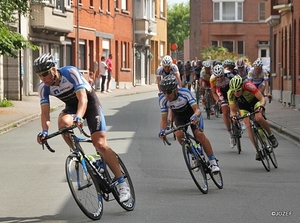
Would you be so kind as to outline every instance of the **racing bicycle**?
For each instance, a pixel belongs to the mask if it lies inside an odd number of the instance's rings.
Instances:
[[[67,158],[65,164],[65,169],[67,181],[72,194],[78,206],[87,217],[93,220],[98,220],[102,217],[103,211],[103,200],[107,201],[116,200],[122,208],[128,211],[132,211],[135,206],[135,194],[133,184],[128,171],[120,157],[116,154],[120,167],[122,173],[126,182],[130,189],[131,197],[128,201],[120,202],[117,187],[118,183],[114,175],[100,154],[97,156],[92,156],[97,158],[91,160],[91,155],[86,155],[80,143],[85,142],[92,143],[90,137],[83,129],[78,127],[80,131],[86,138],[80,138],[75,135],[74,130],[77,126],[73,125],[67,128],[63,128],[47,136],[43,142],[43,150],[45,145],[50,152],[55,152],[48,143],[47,140],[62,134],[69,134],[72,142],[72,153]]]
[[[165,135],[168,135],[176,131],[181,130],[183,131],[183,137],[182,150],[184,158],[186,164],[190,174],[194,182],[200,191],[204,194],[208,194],[208,180],[212,179],[214,183],[219,189],[223,189],[223,179],[221,171],[216,173],[212,173],[211,169],[210,164],[206,156],[201,144],[197,141],[195,137],[191,135],[188,131],[188,127],[192,124],[189,121],[189,123],[179,126],[165,132]],[[163,139],[165,144],[170,145],[172,144],[165,138]],[[219,160],[216,159],[217,165]]]
[[[237,118],[237,120],[238,120],[246,118],[249,118],[250,124],[251,129],[256,149],[258,154],[259,154],[260,160],[267,171],[271,171],[270,164],[270,160],[275,168],[278,168],[278,166],[274,148],[273,149],[272,143],[269,138],[267,133],[255,119],[255,114],[259,112],[260,111],[256,111],[245,114],[244,116]],[[262,116],[266,119],[264,115]]]
[[[232,135],[234,139],[234,143],[237,147],[238,154],[242,153],[241,152],[241,142],[242,132],[243,134],[241,124],[239,121],[232,121],[232,120],[231,118],[231,123]]]

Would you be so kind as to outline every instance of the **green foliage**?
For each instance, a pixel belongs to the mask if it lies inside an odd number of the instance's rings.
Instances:
[[[17,24],[19,20],[18,14],[26,17],[30,17],[31,8],[30,7],[30,0],[1,0],[0,3],[0,55],[6,55],[10,57],[17,58],[17,52],[21,49],[30,48],[34,50],[39,48],[32,44],[16,31],[17,30],[11,26]],[[36,0],[36,3],[41,4],[41,0]]]
[[[5,98],[4,99],[0,101],[0,107],[12,107],[13,105],[13,103]]]
[[[169,44],[172,43],[176,43],[178,46],[178,50],[183,50],[184,40],[185,39],[189,37],[190,33],[190,8],[189,3],[178,3],[180,4],[175,4],[168,6],[167,15],[168,13],[167,24],[167,39]]]
[[[216,60],[217,59],[223,62],[224,60],[229,59],[233,60],[234,61],[238,60],[240,58],[238,55],[231,52],[228,52],[228,49],[220,46],[209,46],[205,48],[202,51],[201,55],[203,59],[204,60],[210,56],[212,60]]]

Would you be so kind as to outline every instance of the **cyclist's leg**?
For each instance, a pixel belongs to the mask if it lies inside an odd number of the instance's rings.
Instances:
[[[124,177],[121,171],[118,160],[114,151],[110,147],[107,143],[106,134],[106,124],[104,115],[102,110],[99,105],[99,107],[95,109],[91,109],[86,112],[86,116],[89,128],[91,132],[91,137],[93,145],[97,150],[103,157],[106,163],[109,167],[115,176],[118,182],[118,188],[120,195],[120,202],[127,201],[131,197],[129,188],[125,181]]]
[[[74,115],[72,115],[76,113],[76,111],[71,111],[71,109],[67,108],[66,108],[59,114],[58,121],[58,129],[59,129],[73,125],[74,121]],[[71,139],[69,133],[64,133],[66,134],[62,134],[62,136],[64,140],[68,145],[70,148],[71,149],[73,148],[73,144]]]

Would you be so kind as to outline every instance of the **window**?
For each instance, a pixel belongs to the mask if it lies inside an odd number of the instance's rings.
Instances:
[[[90,0],[90,7],[91,7],[95,6],[93,4],[93,0]]]
[[[128,57],[129,47],[129,43],[125,42],[122,42],[122,59],[121,64],[122,62],[122,68],[129,68]]]
[[[223,47],[228,49],[229,52],[234,52],[233,49],[234,51],[233,46],[233,41],[222,41],[222,45]]]
[[[264,21],[265,19],[265,3],[259,3],[259,21]]]
[[[79,43],[79,69],[86,70],[86,45],[85,40],[80,40]]]
[[[165,53],[164,52],[165,46],[165,42],[161,42],[160,45],[160,57],[163,58]]]
[[[237,0],[233,1],[227,0],[213,0],[213,20],[216,21],[242,21],[243,19],[243,4],[244,0]]]
[[[166,18],[165,17],[165,8],[164,1],[162,0],[160,2],[160,17]]]
[[[123,10],[127,10],[127,0],[121,0],[121,9]]]
[[[244,54],[244,41],[237,41],[237,54],[241,56],[245,55]]]
[[[106,0],[106,8],[107,6],[106,11],[106,12],[110,12],[110,0]]]
[[[218,41],[212,41],[212,46],[216,46],[217,48],[218,44]]]
[[[103,10],[103,0],[99,0],[99,10]]]
[[[114,8],[118,8],[118,0],[114,0]]]

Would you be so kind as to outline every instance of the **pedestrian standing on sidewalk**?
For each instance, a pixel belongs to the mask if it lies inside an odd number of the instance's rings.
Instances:
[[[107,78],[107,80],[106,87],[107,85],[106,92],[111,92],[110,88],[109,90],[109,86],[112,76],[113,67],[112,58],[112,54],[109,54],[109,56],[107,60],[106,59],[106,64],[108,68],[107,69],[108,73]]]
[[[105,84],[106,78],[108,74],[107,69],[108,71],[108,68],[105,62],[105,58],[103,55],[101,58],[100,67],[101,83],[101,93],[106,93],[105,88]]]

